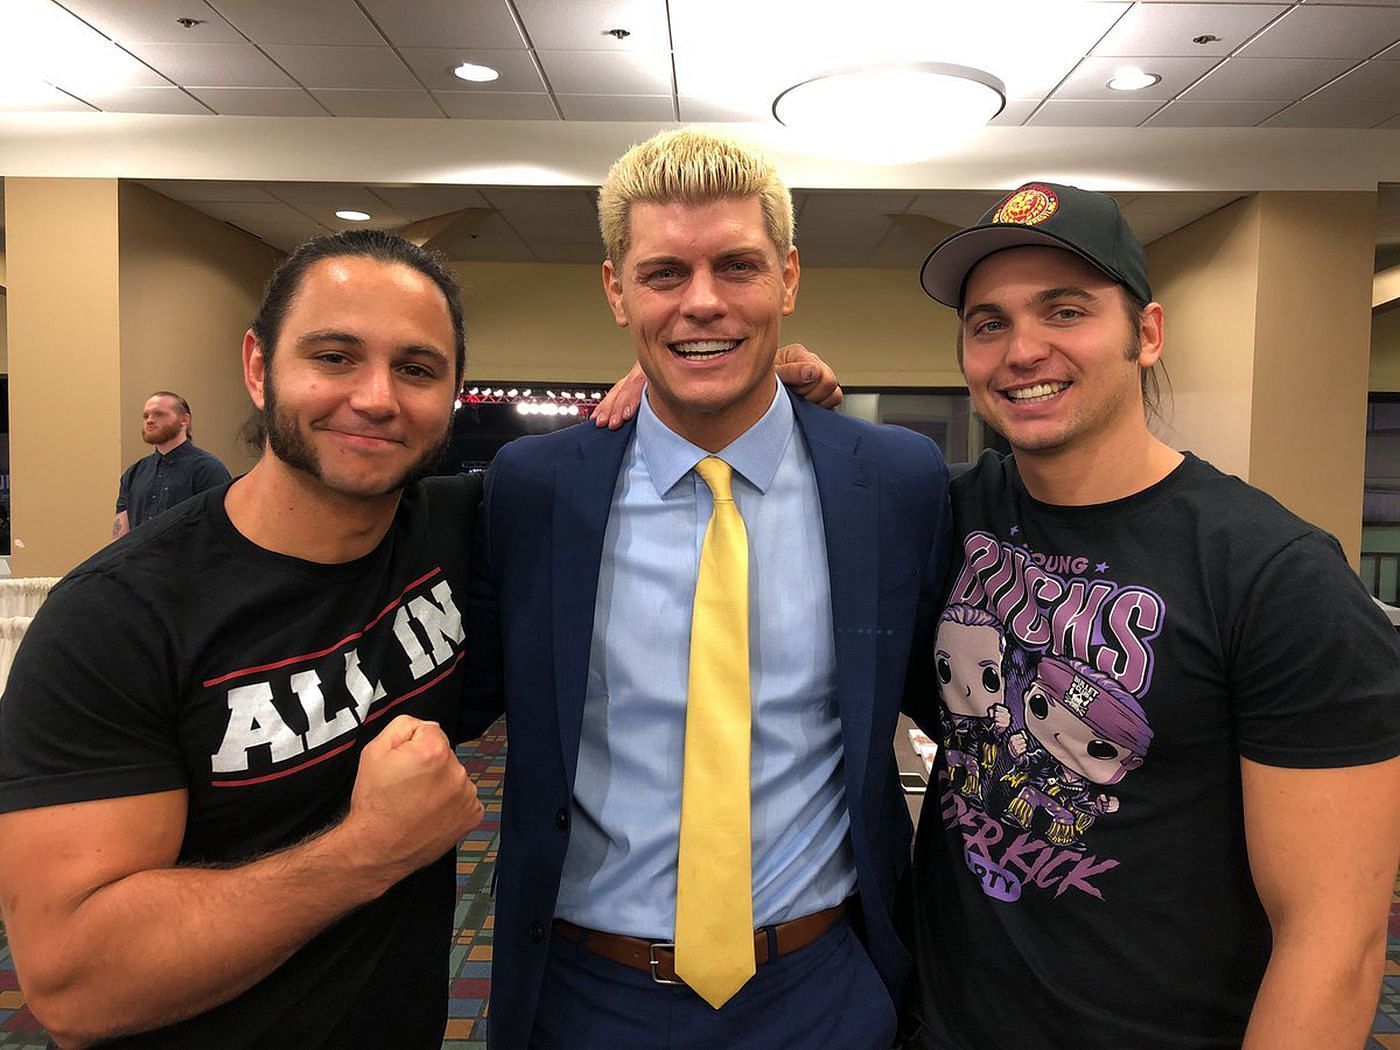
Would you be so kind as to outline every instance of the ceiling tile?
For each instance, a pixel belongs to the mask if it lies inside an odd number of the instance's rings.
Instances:
[[[1094,56],[1224,56],[1231,52],[1273,19],[1288,10],[1287,6],[1266,4],[1209,4],[1154,3],[1135,5],[1091,51]],[[1218,37],[1218,41],[1200,45],[1193,43],[1193,38],[1206,34]]]
[[[425,86],[434,91],[529,93],[546,92],[546,87],[537,70],[529,52],[522,50],[478,50],[435,48],[404,48],[400,53]],[[497,80],[486,83],[469,83],[454,76],[451,70],[464,62],[486,65],[497,70],[500,75]]]
[[[1145,57],[1086,57],[1055,91],[1053,97],[1057,99],[1169,99],[1174,97],[1216,65],[1220,59],[1208,56],[1188,58],[1182,57],[1149,56]],[[1118,91],[1108,87],[1108,82],[1122,69],[1131,65],[1162,78],[1158,83],[1142,90],[1129,92]]]
[[[1400,98],[1400,61],[1387,61],[1375,60],[1362,64],[1308,97],[1308,102],[1383,102]]]
[[[551,263],[586,264],[600,265],[604,252],[595,234],[594,244],[569,244],[533,241],[529,245],[540,262]]]
[[[808,190],[801,214],[804,225],[830,224],[834,230],[851,221],[877,221],[889,214],[903,212],[917,199],[914,193],[902,190],[882,191],[836,190]]]
[[[487,217],[479,224],[441,248],[449,258],[457,260],[536,261],[533,253],[509,225],[497,213]]]
[[[594,191],[590,189],[563,187],[492,187],[481,187],[478,192],[488,206],[508,214],[533,210],[574,217],[588,217],[591,222],[597,219],[593,205]]]
[[[293,3],[269,3],[265,0],[212,0],[225,19],[257,44],[346,45],[381,45],[382,38],[353,0],[297,0]]]
[[[1281,109],[1285,103],[1277,101],[1200,101],[1178,100],[1170,103],[1147,121],[1145,126],[1188,127],[1250,127],[1258,125]]]
[[[1367,58],[1400,39],[1400,8],[1360,8],[1332,6],[1300,6],[1293,9],[1244,47],[1240,53],[1247,57]]]
[[[467,208],[488,207],[487,202],[475,188],[467,186],[425,185],[421,186],[372,186],[368,187],[376,196],[386,202],[408,221],[412,222]]]
[[[184,180],[140,180],[141,185],[171,199],[187,203],[220,202],[270,202],[274,199],[260,185],[236,181]]]
[[[682,96],[678,100],[681,120],[687,122],[717,123],[759,121],[770,121],[774,119],[771,110],[772,99],[730,100],[715,100],[686,97]]]
[[[217,13],[201,0],[143,0],[139,2],[115,3],[110,0],[62,0],[63,7],[118,43],[244,43],[244,38]],[[177,19],[186,17],[201,19],[201,24],[188,29],[179,25]]]
[[[481,119],[526,120],[530,119],[553,120],[560,119],[549,96],[545,94],[522,94],[495,92],[487,93],[435,91],[434,96],[450,117],[462,119]]]
[[[234,223],[237,227],[267,243],[284,251],[289,252],[303,242],[316,236],[330,232],[327,228],[323,227],[308,220],[295,223],[269,223],[253,221],[246,221]]]
[[[48,85],[37,81],[23,86],[7,86],[0,94],[0,112],[94,112],[93,107]]]
[[[1190,224],[1197,217],[1163,215],[1143,216],[1136,220],[1130,219],[1128,224],[1142,244],[1149,244],[1170,233]]]
[[[1040,103],[1041,99],[1008,99],[1002,111],[989,122],[989,126],[1019,126],[1026,120]]]
[[[1400,118],[1395,118],[1384,123],[1378,126],[1382,129],[1400,129]]]
[[[981,216],[1005,196],[1005,192],[961,191],[944,190],[920,193],[906,210],[911,213],[928,216],[957,227],[965,227],[976,223]]]
[[[178,114],[202,115],[209,114],[211,110],[179,88],[167,86],[163,87],[144,87],[120,88],[99,92],[87,92],[82,96],[83,100],[106,112]]]
[[[538,55],[553,92],[561,94],[671,95],[673,87],[670,51],[539,51]]]
[[[1265,126],[1276,127],[1319,128],[1374,128],[1400,113],[1400,98],[1393,102],[1322,102],[1309,99],[1288,107],[1265,122]]]
[[[1148,99],[1088,101],[1058,100],[1053,99],[1046,102],[1028,122],[1028,126],[1083,127],[1129,127],[1139,125],[1163,105],[1161,101]]]
[[[1233,192],[1183,191],[1148,192],[1128,194],[1112,194],[1119,202],[1125,215],[1131,220],[1153,216],[1167,216],[1186,217],[1193,220],[1218,209],[1239,198],[1242,194]]]
[[[516,7],[532,43],[538,49],[578,50],[671,49],[666,0],[569,0],[568,4],[554,0],[516,0]],[[614,29],[626,29],[630,35],[619,41],[608,33]]]
[[[675,120],[675,109],[670,95],[658,96],[559,94],[557,98],[565,119],[583,121],[624,121],[669,122]]]
[[[391,41],[400,48],[430,48],[455,47],[475,49],[517,49],[525,47],[506,0],[413,0],[412,4],[398,0],[360,0],[361,4]]]
[[[34,56],[28,70],[57,87],[80,96],[120,88],[151,87],[172,87],[170,81],[113,43],[99,39],[85,41],[77,47],[47,48]]]
[[[866,259],[865,265],[880,268],[896,268],[904,270],[912,270],[920,266],[934,245],[904,229],[896,225],[892,225],[884,238],[879,242]]]
[[[444,115],[429,93],[420,89],[408,91],[378,90],[335,90],[319,89],[311,92],[334,116],[346,117],[429,118],[440,118]]]
[[[1300,0],[1305,3],[1314,4],[1362,6],[1400,7],[1400,0]]]
[[[300,88],[215,88],[193,88],[192,93],[217,113],[225,115],[273,116],[326,116],[326,110],[313,98]]]
[[[308,88],[407,90],[420,88],[418,81],[394,51],[386,46],[362,47],[270,45],[264,50],[299,83]]]
[[[1342,59],[1248,58],[1231,58],[1222,63],[1184,94],[1185,99],[1193,101],[1294,101],[1344,72],[1350,67],[1351,63]]]
[[[268,202],[207,202],[198,204],[198,210],[223,221],[237,223],[250,222],[296,224],[310,221],[308,217],[289,205],[278,201]]]
[[[200,86],[227,88],[254,87],[293,87],[291,79],[269,59],[250,44],[190,44],[134,43],[127,47],[135,55],[175,83],[185,87]]]

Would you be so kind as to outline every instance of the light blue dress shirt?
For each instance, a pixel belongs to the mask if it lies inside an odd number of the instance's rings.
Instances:
[[[664,426],[643,397],[632,443],[623,460],[604,541],[572,812],[572,828],[555,915],[584,927],[658,940],[673,937],[692,597],[713,497],[692,469],[707,453]],[[822,514],[812,464],[786,395],[778,388],[765,416],[717,455],[734,469],[733,491],[749,537],[750,582],[752,874],[756,926],[786,921],[838,904],[854,891],[856,880],[843,778],[843,753],[836,702],[833,624]]]

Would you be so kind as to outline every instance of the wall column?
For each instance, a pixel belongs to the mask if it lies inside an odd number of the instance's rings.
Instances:
[[[1176,447],[1187,448],[1266,491],[1296,513],[1337,536],[1354,567],[1359,558],[1370,340],[1376,194],[1353,192],[1264,192],[1230,205],[1154,243],[1148,251],[1153,287],[1167,314],[1166,360],[1174,392],[1174,405],[1160,431]]]
[[[118,263],[118,185],[116,180],[10,178],[5,180],[5,218],[11,422],[12,575],[19,576],[62,575],[109,540],[121,463],[119,270]]]

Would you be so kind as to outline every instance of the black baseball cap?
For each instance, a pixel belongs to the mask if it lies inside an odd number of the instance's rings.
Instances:
[[[985,257],[1007,248],[1030,245],[1049,245],[1074,252],[1104,272],[1144,303],[1152,301],[1144,250],[1111,197],[1072,186],[1043,182],[1032,182],[1020,186],[983,215],[975,225],[945,238],[927,257],[920,271],[921,285],[928,295],[944,305],[960,309],[967,276]]]

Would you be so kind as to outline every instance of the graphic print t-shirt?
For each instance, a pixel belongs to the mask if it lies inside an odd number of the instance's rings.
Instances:
[[[453,725],[458,704],[467,546],[480,489],[478,478],[431,479],[406,491],[393,526],[376,550],[353,562],[326,566],[272,553],[251,544],[234,529],[222,507],[226,486],[201,494],[98,554],[59,583],[43,606],[18,653],[0,709],[0,812],[178,789],[188,791],[188,818],[179,864],[237,864],[304,839],[339,818],[347,808],[362,747],[400,712]],[[438,1046],[444,1026],[455,869],[450,853],[327,929],[267,978],[227,1004],[168,1029],[129,1040],[131,1046],[230,1047]]]
[[[1239,755],[1267,765],[1306,768],[1360,765],[1400,754],[1400,644],[1331,539],[1257,491],[1190,456],[1162,482],[1127,499],[1092,507],[1056,508],[1029,498],[1010,460],[988,453],[952,490],[960,565],[935,640],[943,746],[916,846],[921,1012],[936,1045],[982,1050],[1040,1047],[1238,1047],[1270,949],[1270,931],[1250,877],[1244,842]]]

